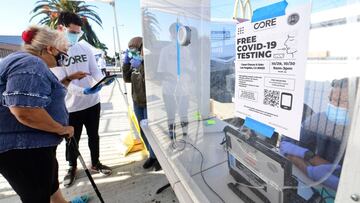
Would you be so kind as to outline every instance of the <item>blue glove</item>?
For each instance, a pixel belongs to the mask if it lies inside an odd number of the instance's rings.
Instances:
[[[315,181],[317,181],[324,177],[326,175],[332,172],[333,166],[333,164],[322,164],[324,165],[312,166],[308,166],[307,169],[307,173],[308,177]],[[337,189],[339,181],[339,177],[338,177],[334,175],[330,175],[322,184],[323,184],[335,190]],[[338,165],[337,165],[335,170],[339,170],[341,167]]]
[[[134,58],[130,60],[131,66],[132,67],[136,69],[138,69],[140,66],[142,62],[142,61],[138,59],[134,59]]]
[[[97,87],[98,88],[92,89],[89,87],[84,89],[83,93],[86,95],[93,94],[94,94],[100,91],[102,87],[102,85],[100,85]]]
[[[281,141],[280,146],[280,153],[284,155],[288,154],[289,155],[293,155],[299,157],[304,158],[305,152],[309,150],[305,148],[304,148],[290,142],[285,141]]]
[[[125,64],[129,64],[131,59],[129,56],[129,51],[128,48],[125,52],[124,58],[124,62]]]
[[[107,86],[114,82],[115,80],[115,78],[113,78],[111,79],[104,84]]]

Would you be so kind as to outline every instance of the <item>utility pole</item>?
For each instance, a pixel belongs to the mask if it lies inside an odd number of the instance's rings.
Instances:
[[[119,55],[120,68],[122,64],[121,50],[120,41],[119,34],[118,25],[116,12],[115,5],[115,0],[112,1],[108,3],[110,3],[110,4],[113,8],[114,18],[115,22],[115,26],[117,38],[118,47],[119,53],[118,51]]]
[[[116,60],[117,62],[116,54],[117,46],[116,48],[115,34],[115,28],[114,26],[112,30],[113,32],[113,38],[114,48],[114,52],[115,66],[116,68]]]

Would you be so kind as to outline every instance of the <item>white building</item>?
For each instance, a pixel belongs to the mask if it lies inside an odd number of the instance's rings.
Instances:
[[[22,41],[21,36],[0,36],[0,59],[5,57],[11,53],[21,49]]]

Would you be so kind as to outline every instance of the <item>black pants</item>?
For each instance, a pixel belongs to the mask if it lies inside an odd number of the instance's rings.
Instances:
[[[100,103],[93,106],[84,110],[79,111],[70,113],[69,118],[69,125],[74,127],[74,137],[78,144],[81,136],[83,125],[85,126],[88,136],[88,145],[90,150],[91,156],[92,165],[96,165],[99,161],[99,134],[98,134],[100,114]],[[77,166],[77,155],[74,150],[73,146],[69,146],[67,142],[66,149],[66,159],[69,163],[70,166]]]
[[[23,203],[50,203],[50,197],[59,189],[58,174],[58,163],[56,157],[56,147],[43,147],[45,148],[25,149],[21,149],[11,150],[0,154],[0,172],[9,183],[17,194],[19,195]]]

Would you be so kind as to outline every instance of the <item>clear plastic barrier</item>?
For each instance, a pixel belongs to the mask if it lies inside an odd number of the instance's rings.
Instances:
[[[195,182],[195,176],[202,170],[206,169],[214,163],[229,162],[229,167],[233,166],[242,173],[247,173],[245,180],[240,178],[236,180],[238,185],[251,190],[257,199],[272,201],[278,197],[280,202],[291,202],[298,200],[309,202],[313,200],[331,202],[335,198],[346,148],[347,140],[351,128],[353,108],[356,103],[355,98],[357,92],[360,60],[358,35],[360,37],[360,1],[313,0],[312,6],[309,48],[306,71],[305,92],[300,141],[293,140],[285,135],[276,135],[269,139],[243,126],[243,119],[234,116],[235,61],[235,34],[236,22],[232,20],[234,1],[171,1],[150,0],[143,4],[143,21],[147,100],[148,106],[149,127],[156,136],[156,142],[166,154],[177,174],[181,175],[194,190],[207,192]],[[214,117],[225,121],[238,131],[232,133],[230,137],[237,134],[239,140],[235,155],[228,154],[220,143],[224,137],[223,129],[225,125],[215,121]],[[252,11],[276,1],[250,1]],[[209,201],[218,202],[217,197],[210,196]],[[250,160],[255,160],[252,166]]]
[[[297,194],[306,201],[321,200],[328,202],[334,201],[340,177],[342,165],[346,150],[347,139],[351,128],[352,115],[358,84],[358,77],[360,73],[358,69],[360,57],[356,49],[360,42],[354,37],[360,33],[359,24],[359,13],[356,8],[360,8],[359,1],[348,2],[344,1],[313,1],[312,9],[308,59],[307,63],[305,93],[300,141],[293,140],[284,135],[278,135],[278,142],[274,148],[268,147],[285,157],[292,165],[291,170],[294,182],[285,184],[281,187],[284,193],[291,188],[296,190]],[[224,101],[211,94],[216,107],[214,109],[215,115],[221,118],[228,118],[229,123],[242,128],[242,120],[230,114],[224,114],[223,108],[232,108],[233,104],[228,101]],[[266,175],[266,171],[259,169],[260,175],[267,182],[279,186],[279,177]],[[231,77],[225,74],[234,71],[230,65],[228,72],[221,75],[224,79],[216,83],[234,83],[235,77],[231,75],[232,81],[226,80]],[[267,168],[261,165],[261,161],[257,160],[260,168]],[[229,90],[223,87],[222,93]],[[211,72],[211,76],[219,74]],[[252,10],[256,9],[255,3]],[[257,134],[256,137],[263,137]],[[251,152],[246,155],[251,156]],[[265,142],[270,143],[267,139]]]
[[[209,85],[210,44],[209,33],[210,5],[208,1],[193,2],[173,1],[147,1],[143,5],[144,28],[144,45],[146,77],[146,84],[148,117],[149,125],[160,147],[166,154],[178,176],[195,190],[197,186],[193,183],[192,176],[200,171],[202,167],[206,167],[207,163],[200,164],[203,160],[196,149],[200,147],[202,152],[213,143],[204,138],[203,118],[207,118],[209,111]],[[221,157],[225,161],[225,154]],[[223,150],[220,146],[218,150]]]

